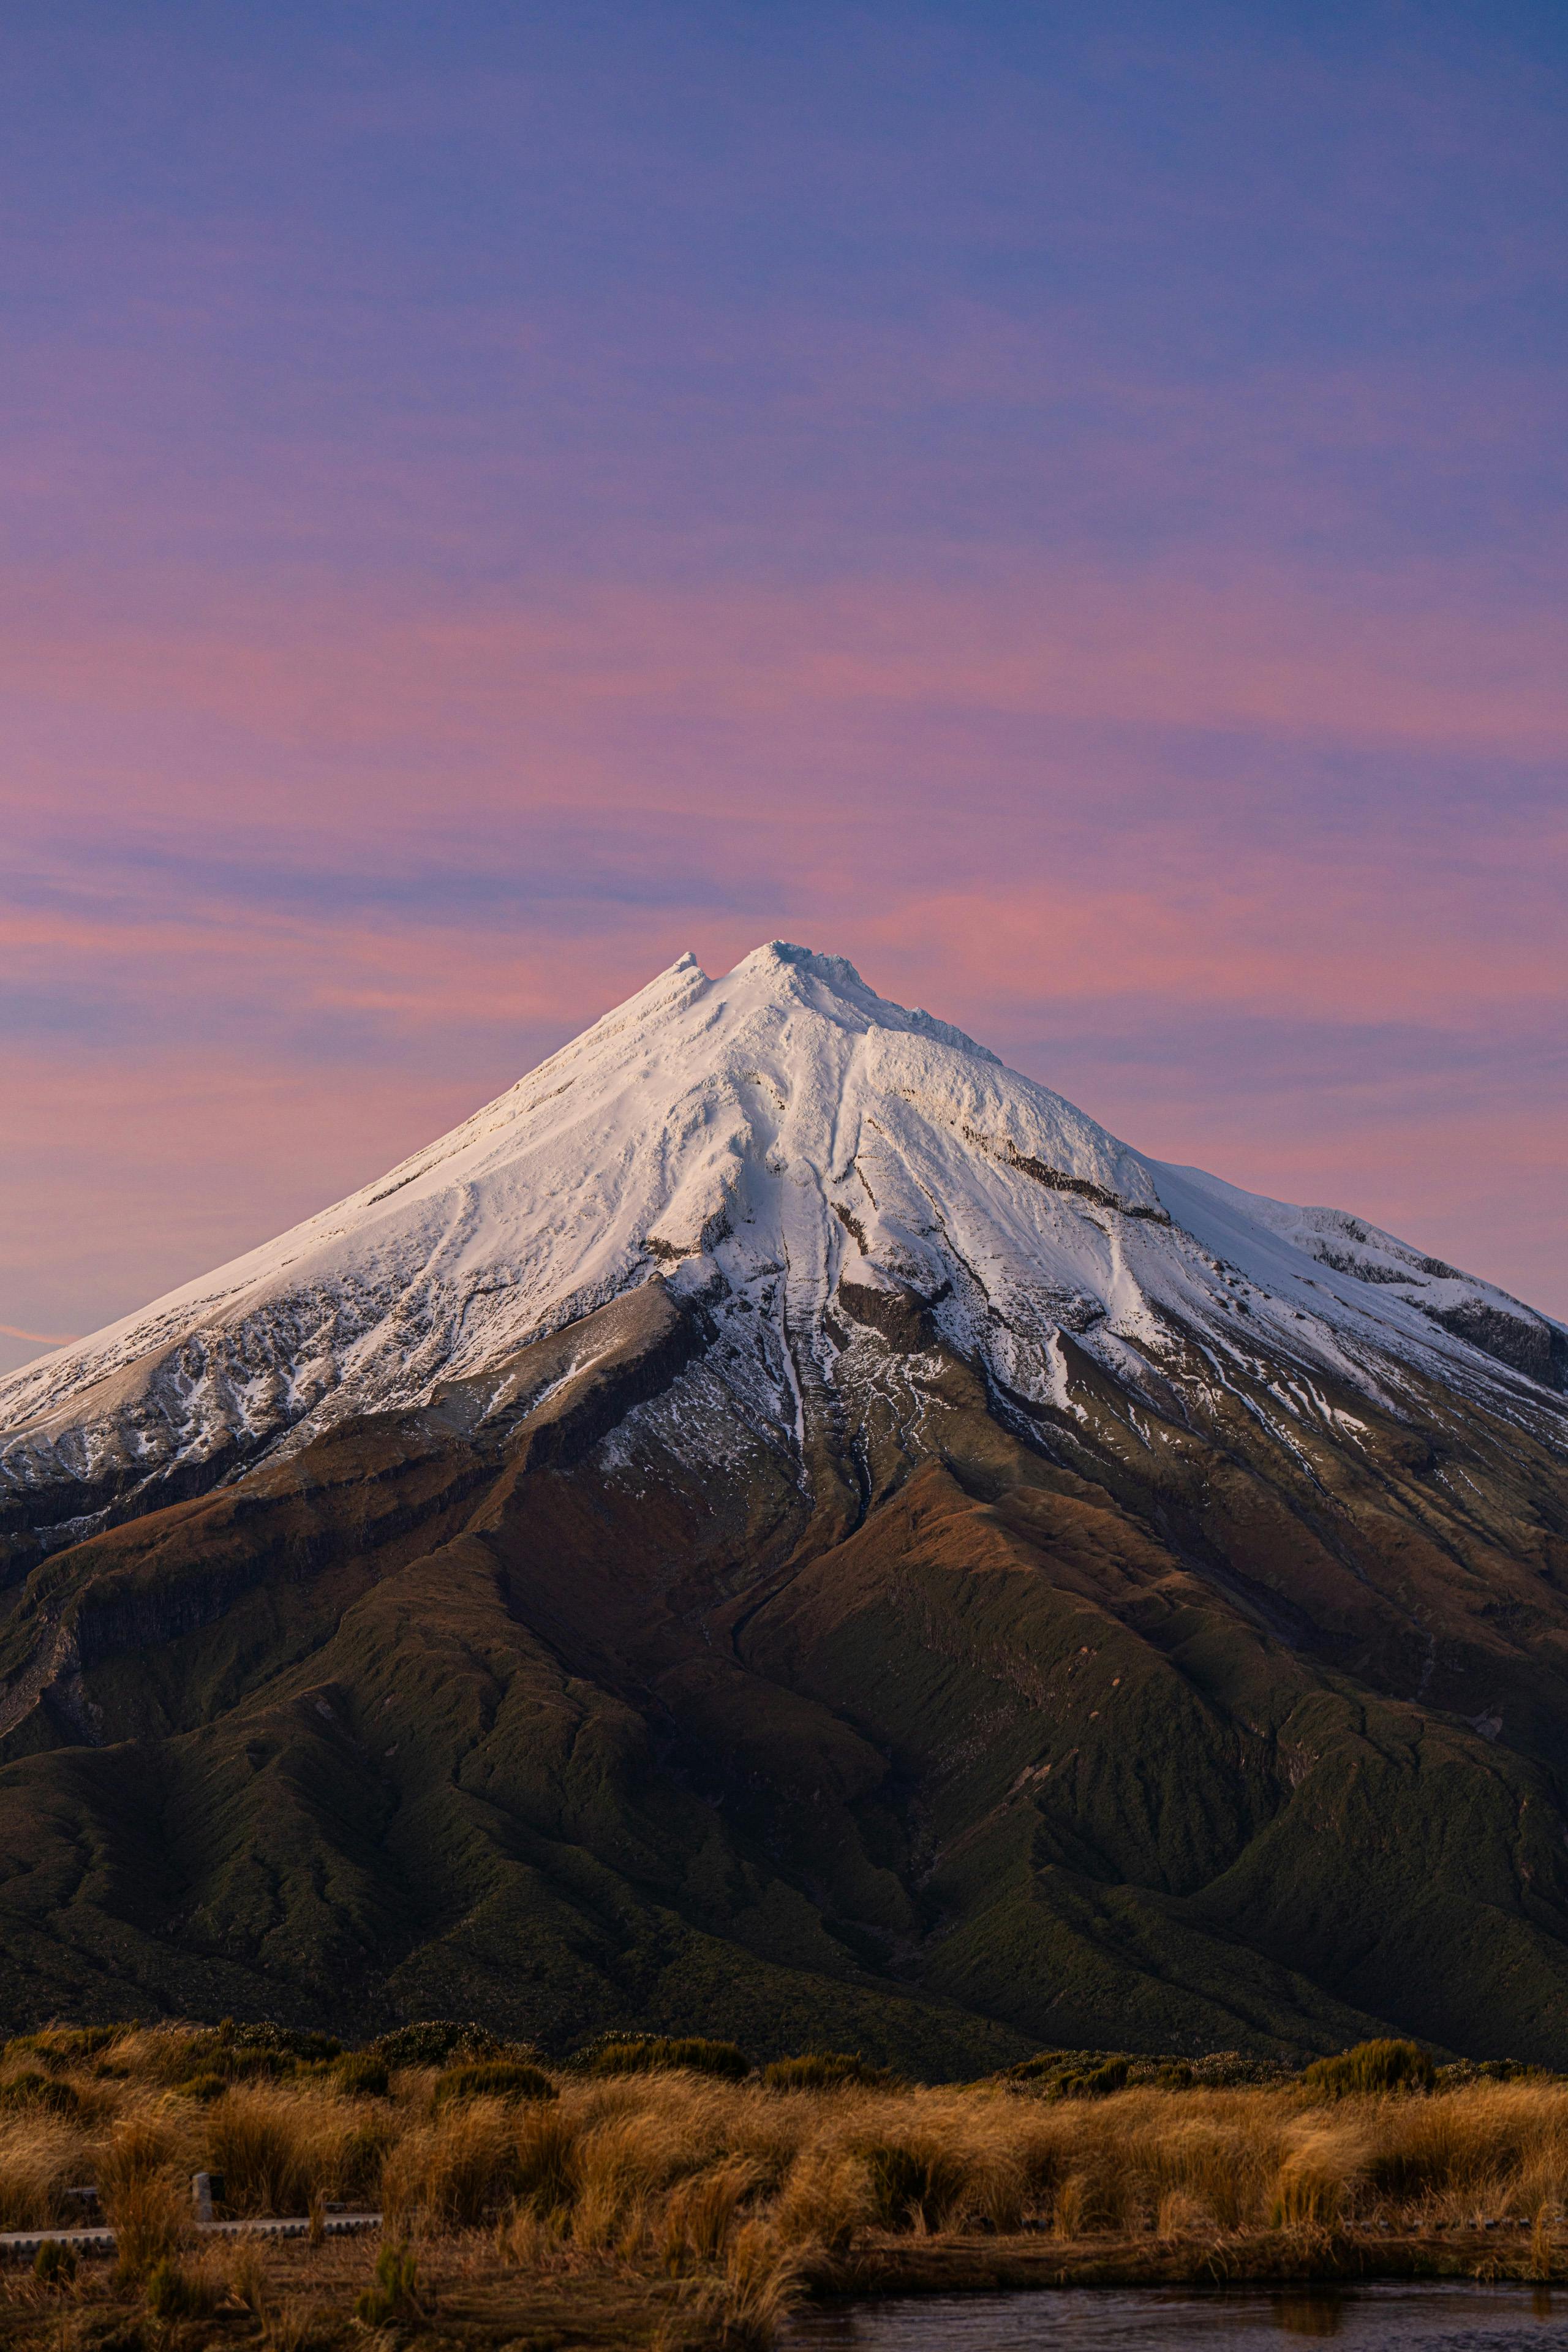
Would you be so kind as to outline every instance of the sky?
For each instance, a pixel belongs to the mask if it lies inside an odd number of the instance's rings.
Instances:
[[[1283,1198],[1344,1206],[1568,1317],[1568,11],[1520,0],[1037,3],[556,0],[11,0],[0,18],[0,1369],[112,1318],[355,1188],[458,1119],[689,948],[714,973],[774,935],[850,957],[882,992],[951,1018],[1140,1148]]]

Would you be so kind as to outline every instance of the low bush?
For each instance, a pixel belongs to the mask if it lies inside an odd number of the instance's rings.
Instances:
[[[180,2095],[202,2104],[210,2104],[224,2095],[230,2087],[228,2078],[220,2073],[204,2073],[183,2081],[177,2085]]]
[[[1484,2083],[1513,2083],[1530,2081],[1544,2084],[1565,2079],[1561,2076],[1554,2076],[1547,2070],[1512,2060],[1462,2060],[1436,2067],[1434,2087],[1441,2091],[1456,2090]]]
[[[814,2052],[773,2061],[763,2068],[762,2079],[766,2089],[786,2092],[831,2090],[850,2087],[889,2089],[897,2086],[899,2079],[890,2069],[872,2064],[858,2054],[826,2052]]]
[[[503,2060],[491,2060],[453,2066],[440,2075],[434,2090],[437,2108],[480,2097],[547,2101],[556,2098],[555,2087],[542,2071],[531,2065]]]
[[[1196,2057],[1176,2054],[1063,2049],[1043,2051],[1006,2070],[999,2079],[1009,2087],[1032,2091],[1049,2096],[1085,2095],[1084,2084],[1091,2085],[1087,2095],[1099,2095],[1107,2087],[1120,2087],[1105,2070],[1125,2066],[1125,2085],[1169,2090],[1285,2087],[1295,2076],[1295,2069],[1282,2061],[1259,2058],[1235,2052],[1217,2052]]]
[[[0,2107],[12,2109],[36,2107],[64,2115],[74,2115],[79,2111],[80,2100],[78,2093],[68,2082],[38,2071],[26,2071],[0,2081]]]
[[[1057,2095],[1065,2098],[1096,2098],[1107,2096],[1126,2087],[1131,2063],[1124,2058],[1113,2058],[1099,2065],[1063,2074],[1055,2084]]]
[[[1099,2098],[1126,2087],[1135,2062],[1127,2053],[1061,2051],[1042,2053],[1012,2067],[1004,2079],[1009,2085],[1027,2089],[1048,2098]]]
[[[5,2045],[4,2057],[23,2056],[34,2058],[45,2064],[61,2068],[82,2065],[90,2059],[106,2053],[132,2028],[116,2024],[74,2027],[53,2025],[12,2039]]]
[[[238,2047],[268,2047],[300,2062],[316,2063],[335,2061],[343,2053],[343,2044],[338,2037],[320,2031],[291,2029],[269,2024],[237,2028],[234,2038]]]
[[[531,2055],[509,2047],[475,2022],[435,2020],[406,2024],[378,2038],[369,2045],[369,2053],[391,2069],[423,2067],[445,2068],[452,2064],[514,2055]]]
[[[1413,2040],[1380,2039],[1365,2042],[1342,2053],[1318,2060],[1303,2070],[1302,2084],[1310,2092],[1333,2099],[1400,2091],[1426,2092],[1434,2087],[1436,2071],[1429,2053]]]
[[[387,2095],[390,2088],[389,2071],[385,2059],[371,2052],[346,2053],[333,2062],[330,2072],[336,2087],[346,2095],[383,2097]]]
[[[225,2083],[275,2079],[292,2070],[294,2063],[282,2053],[265,2047],[240,2049],[213,2034],[184,2036],[171,2049],[163,2066],[166,2080],[182,2091],[189,2083],[216,2079]]]
[[[611,2038],[591,2046],[582,2058],[587,2072],[596,2075],[626,2074],[651,2071],[683,2070],[734,2081],[743,2079],[750,2072],[750,2063],[738,2046],[731,2042],[696,2038],[677,2038],[649,2035]]]

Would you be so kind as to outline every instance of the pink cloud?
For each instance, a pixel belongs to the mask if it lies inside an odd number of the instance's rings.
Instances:
[[[1497,1006],[1561,1003],[1565,982],[1549,936],[1506,916],[1488,920],[1447,878],[1415,873],[1393,894],[1384,877],[1341,872],[1331,858],[1238,846],[1228,874],[1173,877],[1167,889],[1067,876],[1002,888],[910,894],[863,923],[895,962],[936,963],[952,995],[994,1005],[1084,1003],[1147,997],[1298,1018],[1401,1018],[1464,1020]]]
[[[887,581],[828,582],[811,589],[575,589],[545,604],[408,616],[347,595],[323,608],[302,597],[214,605],[213,594],[146,583],[144,613],[133,619],[105,594],[96,613],[16,573],[0,583],[0,682],[23,708],[215,721],[278,746],[378,762],[339,787],[346,802],[374,797],[395,815],[430,806],[442,789],[423,756],[388,772],[383,755],[438,743],[480,804],[522,793],[532,805],[574,805],[585,770],[602,805],[640,802],[647,780],[618,773],[607,756],[616,722],[658,727],[677,713],[785,728],[796,735],[850,718],[948,711],[1165,730],[1243,730],[1289,740],[1540,756],[1568,735],[1568,687],[1556,614],[1546,607],[1480,614],[1429,581],[1352,582],[1345,593],[1255,568],[1217,583],[1142,571],[1125,577],[1067,566],[1047,572],[1018,570],[967,586],[913,590]],[[293,821],[301,790],[280,774],[253,817],[262,824]],[[223,788],[174,776],[155,798],[174,808]],[[724,778],[691,777],[693,802],[720,805]],[[532,771],[573,744],[572,776]]]

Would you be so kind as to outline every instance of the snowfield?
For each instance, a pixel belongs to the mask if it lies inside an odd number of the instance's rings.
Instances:
[[[944,1023],[880,999],[845,961],[773,941],[718,980],[685,956],[492,1104],[374,1183],[270,1243],[0,1383],[0,1493],[110,1479],[121,1491],[174,1465],[233,1454],[237,1470],[346,1416],[421,1405],[439,1382],[498,1372],[516,1350],[655,1278],[745,1341],[748,1409],[800,1443],[803,1385],[833,1381],[844,1359],[838,1288],[919,1292],[942,1339],[983,1366],[999,1391],[1047,1411],[1074,1412],[1065,1334],[1136,1396],[1149,1381],[1229,1382],[1229,1366],[1266,1375],[1283,1419],[1322,1409],[1313,1382],[1346,1383],[1395,1412],[1411,1375],[1485,1402],[1561,1446],[1568,1433],[1568,1333],[1505,1294],[1342,1212],[1282,1204],[1143,1156]]]

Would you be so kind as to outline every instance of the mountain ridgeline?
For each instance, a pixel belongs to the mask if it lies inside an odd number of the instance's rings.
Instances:
[[[1568,2063],[1568,1334],[1550,1318],[1346,1213],[1277,1203],[1142,1155],[945,1024],[880,1000],[842,960],[773,942],[718,980],[682,960],[450,1136],[273,1244],[0,1384],[0,2018],[258,2015],[367,2034],[410,2017],[472,2015],[561,2052],[613,2025],[726,2034],[760,2054],[830,2043],[931,2074],[973,2074],[1048,2045],[1308,2054],[1396,2030],[1453,2053]]]

